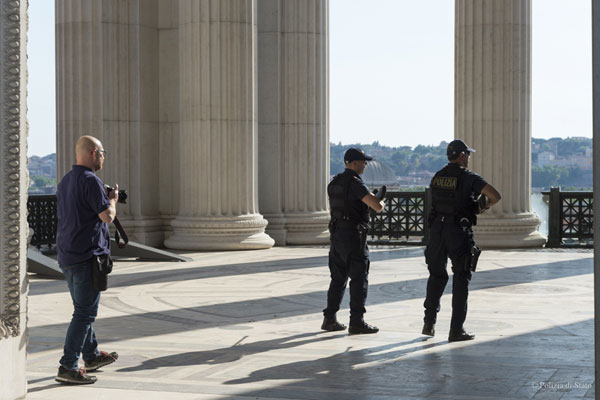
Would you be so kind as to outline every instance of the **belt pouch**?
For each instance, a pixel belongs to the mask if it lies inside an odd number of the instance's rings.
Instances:
[[[105,291],[108,286],[108,275],[112,270],[113,263],[111,258],[109,254],[94,256],[92,259],[92,276],[93,286],[96,290],[101,291]]]

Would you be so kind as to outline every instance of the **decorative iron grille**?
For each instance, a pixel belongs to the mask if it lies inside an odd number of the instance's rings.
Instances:
[[[50,246],[56,244],[57,216],[57,206],[56,195],[30,195],[27,202],[28,214],[27,222],[30,228],[34,233],[30,241],[31,245],[39,247],[43,245]]]
[[[381,213],[371,212],[371,218],[369,234],[369,244],[408,244],[421,245],[426,243],[428,231],[428,225],[426,220],[429,210],[429,204],[430,204],[428,191],[421,191],[419,192],[388,192],[386,195],[386,209]]]
[[[561,192],[559,188],[552,188],[550,192],[544,192],[543,195],[549,195],[549,234],[547,247],[572,246],[576,246],[593,247],[593,226],[594,222],[593,207],[593,192]]]

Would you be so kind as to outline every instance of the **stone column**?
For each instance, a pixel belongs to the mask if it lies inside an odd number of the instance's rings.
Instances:
[[[0,262],[0,354],[2,354],[2,366],[0,370],[0,398],[10,400],[24,397],[26,393],[26,350],[27,338],[26,321],[28,284],[26,274],[27,241],[28,237],[27,204],[28,175],[27,170],[27,123],[26,119],[27,57],[26,53],[27,25],[27,2],[21,0],[3,1],[0,7],[0,75],[2,79],[2,95],[0,99],[1,126],[0,139],[0,147],[2,154],[0,165],[0,228],[3,232],[0,236],[0,254],[2,258]]]
[[[592,41],[593,63],[593,150],[594,154],[593,161],[593,190],[595,199],[598,199],[598,193],[600,193],[600,5],[598,1],[592,1]],[[594,222],[594,335],[595,373],[595,398],[600,398],[600,290],[600,224]],[[596,220],[600,215],[600,202],[594,200],[593,211]]]
[[[91,1],[69,0],[56,0],[57,126],[57,176],[60,180],[75,161],[74,145],[79,136],[87,134],[100,138],[107,152],[105,167],[98,174],[106,184],[118,184],[129,191],[128,205],[118,205],[118,216],[132,240],[156,246],[161,245],[164,238],[162,221],[159,210],[160,194],[168,195],[170,190],[158,190],[158,178],[163,163],[170,163],[170,156],[161,152],[159,138],[159,117],[157,0],[95,0]]]
[[[179,210],[176,217],[171,223],[174,232],[164,243],[169,248],[197,250],[269,248],[275,243],[265,232],[267,222],[258,212],[257,177],[256,62],[256,0],[213,0],[209,1],[179,0],[179,80],[180,130],[179,134],[180,186]]]
[[[531,152],[531,0],[499,0],[489,1],[455,0],[455,138],[463,139],[478,152],[471,157],[471,169],[480,174],[502,193],[502,201],[480,217],[475,232],[477,243],[484,247],[537,247],[545,244],[545,238],[537,231],[540,221],[530,207]]]
[[[328,0],[288,1],[284,0],[260,1],[258,5],[259,41],[258,57],[259,73],[258,87],[259,105],[259,186],[261,211],[269,221],[268,233],[274,237],[278,245],[293,244],[326,244],[330,238],[327,229],[329,218],[326,190],[329,177],[328,84]]]
[[[154,189],[159,191],[160,202],[159,207],[163,222],[166,240],[171,230],[171,220],[177,215],[180,191],[179,187],[180,179],[179,172],[180,152],[179,139],[179,25],[178,21],[179,15],[179,0],[158,0],[158,30],[159,52],[158,61],[159,77],[158,81],[159,89],[158,103],[159,113],[160,168],[158,172],[158,186]]]

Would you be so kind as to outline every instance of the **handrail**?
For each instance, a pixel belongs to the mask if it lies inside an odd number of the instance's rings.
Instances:
[[[392,192],[388,191],[386,195],[386,206],[383,212],[379,213],[372,211],[370,225],[368,243],[374,245],[422,245],[427,242],[428,232],[427,216],[429,212],[431,202],[429,188],[424,191],[399,192]]]
[[[548,192],[542,192],[542,194],[549,197],[548,234],[548,241],[545,247],[593,247],[593,226],[594,222],[593,205],[594,192],[561,192],[559,187],[554,187]]]
[[[44,245],[53,246],[56,242],[57,218],[57,210],[56,195],[30,195],[27,202],[28,216],[27,218],[28,224],[33,233],[30,244],[37,247]]]

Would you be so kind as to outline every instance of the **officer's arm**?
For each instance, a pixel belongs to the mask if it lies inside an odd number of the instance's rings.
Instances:
[[[371,208],[377,212],[380,212],[384,209],[385,205],[384,201],[381,201],[375,196],[371,193],[366,194],[361,200]]]
[[[487,203],[485,209],[489,208],[500,201],[501,199],[501,195],[492,185],[488,184],[487,183],[481,191],[481,193],[485,195],[487,198]]]

